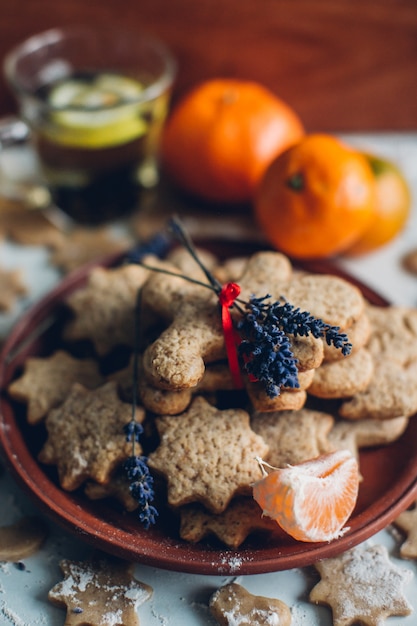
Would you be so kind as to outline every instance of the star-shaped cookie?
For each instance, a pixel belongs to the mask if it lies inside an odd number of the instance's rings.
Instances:
[[[155,419],[160,437],[160,443],[157,449],[149,455],[148,465],[166,477],[168,485],[168,502],[173,506],[178,506],[192,502],[200,502],[214,513],[220,513],[224,511],[234,495],[251,493],[251,484],[261,477],[255,457],[267,455],[268,447],[261,437],[250,429],[248,413],[241,409],[220,410],[209,404],[202,396],[197,396],[186,412],[178,416],[165,416]]]
[[[74,382],[79,382],[85,387],[92,389],[100,385],[103,381],[98,368],[98,364],[92,359],[76,359],[63,350],[58,350],[48,357],[30,357],[25,361],[23,374],[9,385],[8,390],[11,397],[20,402],[27,404],[27,419],[30,424],[35,424],[41,421],[51,409],[57,406],[64,401]]]
[[[136,264],[130,264],[115,268],[108,269],[100,267],[95,268],[90,272],[86,286],[74,292],[67,300],[67,304],[75,316],[68,324],[64,331],[65,338],[70,341],[83,340],[91,340],[98,355],[103,356],[117,346],[124,345],[132,346],[135,332],[135,310],[138,290],[148,277],[148,270]]]
[[[133,578],[133,565],[118,559],[104,556],[90,561],[73,561],[66,559],[60,562],[60,566],[64,576],[64,580],[56,585],[49,591],[48,598],[53,604],[67,609],[66,621],[64,626],[82,626],[86,624],[95,626],[139,626],[139,619],[137,615],[137,608],[151,597],[153,591],[151,587]]]
[[[407,534],[407,538],[400,547],[400,553],[403,558],[413,559],[417,559],[417,499],[412,508],[401,513],[394,522],[396,526],[397,526]]]
[[[274,533],[280,532],[279,526],[271,519],[263,515],[259,506],[252,497],[241,496],[231,501],[223,513],[216,515],[209,512],[200,504],[190,504],[180,508],[181,517],[180,532],[181,538],[192,543],[196,543],[211,535],[215,536],[228,547],[235,549],[239,547],[251,533],[260,531]]]
[[[316,569],[320,572],[321,580],[310,592],[310,602],[329,605],[332,609],[334,626],[350,626],[359,622],[367,626],[376,626],[382,623],[388,616],[397,616],[408,615],[413,611],[404,594],[404,587],[410,580],[412,576],[411,570],[398,568],[389,558],[387,550],[383,545],[370,545],[362,544],[337,557],[326,559],[315,564]]]
[[[269,453],[265,460],[275,467],[284,467],[289,464],[294,465],[316,457],[332,449],[328,440],[328,436],[334,424],[333,416],[325,412],[306,408],[299,410],[268,413],[256,412],[251,416],[251,428],[269,444]]]
[[[131,420],[132,406],[121,401],[117,393],[117,383],[109,382],[94,390],[88,390],[78,383],[74,383],[64,403],[49,413],[45,421],[48,437],[39,454],[39,461],[57,466],[61,486],[68,491],[76,490],[87,478],[100,483],[108,482],[114,469],[131,454],[131,444],[127,442],[123,427]],[[138,408],[136,412],[136,420],[140,422],[144,417],[144,409]]]

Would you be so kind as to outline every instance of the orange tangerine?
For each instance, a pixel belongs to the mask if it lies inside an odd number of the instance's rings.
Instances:
[[[370,225],[375,214],[375,180],[369,161],[362,155],[331,135],[317,133],[305,136],[297,143],[276,157],[268,167],[259,184],[254,204],[254,215],[266,237],[274,247],[293,258],[321,258],[341,253],[354,244]]]
[[[338,450],[299,464],[280,469],[273,468],[269,474],[264,467],[271,467],[259,460],[264,476],[253,485],[253,497],[263,510],[263,514],[275,520],[283,530],[297,540],[308,542],[329,541],[343,535],[342,529],[354,509],[358,495],[359,483],[358,463],[353,455],[347,450]]]
[[[355,256],[371,252],[388,243],[396,237],[405,227],[411,211],[411,193],[407,181],[399,168],[389,160],[375,155],[364,153],[372,169],[375,178],[376,190],[376,213],[370,224],[364,233],[345,253],[349,256]]]
[[[164,169],[177,186],[187,192],[208,201],[231,203],[251,202],[256,187],[267,166],[277,155],[296,142],[304,135],[303,125],[298,115],[289,105],[264,86],[254,81],[228,78],[213,78],[202,82],[189,91],[175,106],[167,122],[162,141],[161,155]]]

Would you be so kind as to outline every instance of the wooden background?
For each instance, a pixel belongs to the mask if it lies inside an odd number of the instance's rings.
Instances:
[[[0,0],[0,57],[25,37],[50,27],[86,22],[94,24],[118,24],[145,29],[165,40],[171,47],[179,62],[179,72],[174,99],[199,80],[215,76],[234,76],[258,80],[268,86],[293,106],[301,116],[308,130],[340,131],[361,130],[412,130],[417,128],[417,0]],[[0,114],[14,112],[14,103],[2,79],[0,85]]]

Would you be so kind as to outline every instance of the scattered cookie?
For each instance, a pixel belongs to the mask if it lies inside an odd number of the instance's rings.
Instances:
[[[47,527],[41,518],[27,516],[8,526],[4,526],[0,527],[0,561],[7,561],[16,562],[29,556],[36,552],[42,545],[48,533]]]
[[[358,622],[362,623],[367,626],[375,626],[391,615],[400,616],[409,615],[413,610],[404,594],[404,587],[412,577],[412,572],[398,567],[390,561],[387,550],[384,546],[378,545],[370,546],[363,544],[336,557],[327,559],[314,564],[320,575],[322,580],[310,591],[310,602],[328,605],[332,608],[334,626],[352,626]]]
[[[65,236],[60,243],[51,256],[51,263],[63,271],[68,272],[72,271],[88,263],[113,254],[121,253],[129,249],[133,243],[129,237],[121,238],[115,238],[108,227],[93,228],[77,227]]]
[[[10,312],[15,305],[18,298],[27,294],[28,290],[26,285],[23,280],[22,272],[19,270],[7,270],[0,268],[0,312]]]
[[[213,535],[228,547],[234,549],[238,548],[247,538],[251,534],[255,532],[267,532],[277,534],[279,527],[274,521],[262,515],[261,509],[252,497],[241,496],[232,500],[225,511],[217,515],[209,512],[201,504],[191,504],[180,507],[180,535],[182,539],[192,543],[196,543],[209,536]]]
[[[67,300],[67,305],[73,314],[73,319],[69,321],[64,331],[64,336],[68,341],[89,340],[93,343],[98,355],[102,356],[108,353],[114,348],[121,345],[133,346],[135,331],[135,313],[138,291],[147,279],[149,272],[141,266],[133,264],[128,264],[120,267],[107,269],[100,267],[93,268],[88,277],[87,285],[73,293]],[[147,320],[141,320],[145,326]]]
[[[65,579],[56,585],[49,591],[48,598],[52,603],[67,610],[65,626],[82,626],[86,624],[90,626],[139,626],[139,619],[137,615],[137,608],[149,599],[153,592],[152,588],[146,584],[135,579],[133,575],[133,565],[115,558],[103,557],[89,561],[73,561],[66,559],[59,563]]]
[[[212,406],[202,396],[196,396],[186,413],[174,417],[166,416],[156,418],[156,423],[161,440],[157,449],[148,456],[148,466],[165,476],[168,484],[168,503],[174,507],[194,502],[200,502],[215,514],[223,512],[233,497],[242,494],[250,494],[252,483],[259,478],[259,467],[255,460],[256,456],[265,456],[269,449],[261,437],[253,432],[249,425],[249,414],[240,409],[220,410]]]
[[[5,226],[8,236],[17,243],[23,245],[45,246],[49,248],[55,249],[62,245],[65,240],[65,234],[55,225],[39,210],[26,210],[17,212],[9,213],[5,219]]]
[[[320,411],[306,408],[299,410],[270,413],[255,412],[251,418],[251,428],[269,444],[269,452],[265,459],[271,465],[275,467],[283,467],[300,463],[316,457],[333,449],[328,440],[328,436],[334,424],[334,419],[330,414]]]
[[[31,424],[35,424],[41,421],[51,409],[62,403],[66,398],[74,382],[82,383],[86,388],[91,389],[98,387],[103,381],[98,368],[98,363],[92,359],[77,359],[62,350],[58,350],[48,357],[28,357],[25,362],[23,374],[9,385],[8,392],[12,398],[27,405],[27,421]]]
[[[130,404],[124,403],[118,398],[116,382],[109,382],[94,390],[88,390],[78,383],[74,383],[64,403],[49,412],[45,421],[48,437],[39,454],[39,460],[43,463],[57,465],[60,482],[63,489],[70,491],[77,489],[85,480],[91,479],[98,483],[107,483],[114,469],[131,454],[131,445],[126,440],[123,428],[131,419],[132,408]],[[144,411],[138,407],[135,419],[140,422],[144,419]]]
[[[291,622],[291,612],[289,607],[282,601],[278,599],[254,595],[250,593],[243,587],[236,583],[230,583],[217,590],[210,598],[209,607],[210,611],[213,616],[221,626],[271,626],[272,624],[282,626],[290,626]]]
[[[413,507],[401,513],[394,521],[395,525],[399,527],[408,536],[402,544],[400,548],[400,553],[401,557],[409,559],[417,559],[417,500],[413,503]]]

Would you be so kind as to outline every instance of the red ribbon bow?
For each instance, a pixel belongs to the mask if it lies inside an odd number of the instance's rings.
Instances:
[[[230,309],[239,295],[241,290],[238,284],[231,282],[224,285],[218,295],[222,310],[222,324],[225,341],[227,355],[229,366],[234,384],[237,389],[243,388],[243,382],[241,376],[236,346],[239,341],[233,323],[231,316]]]

